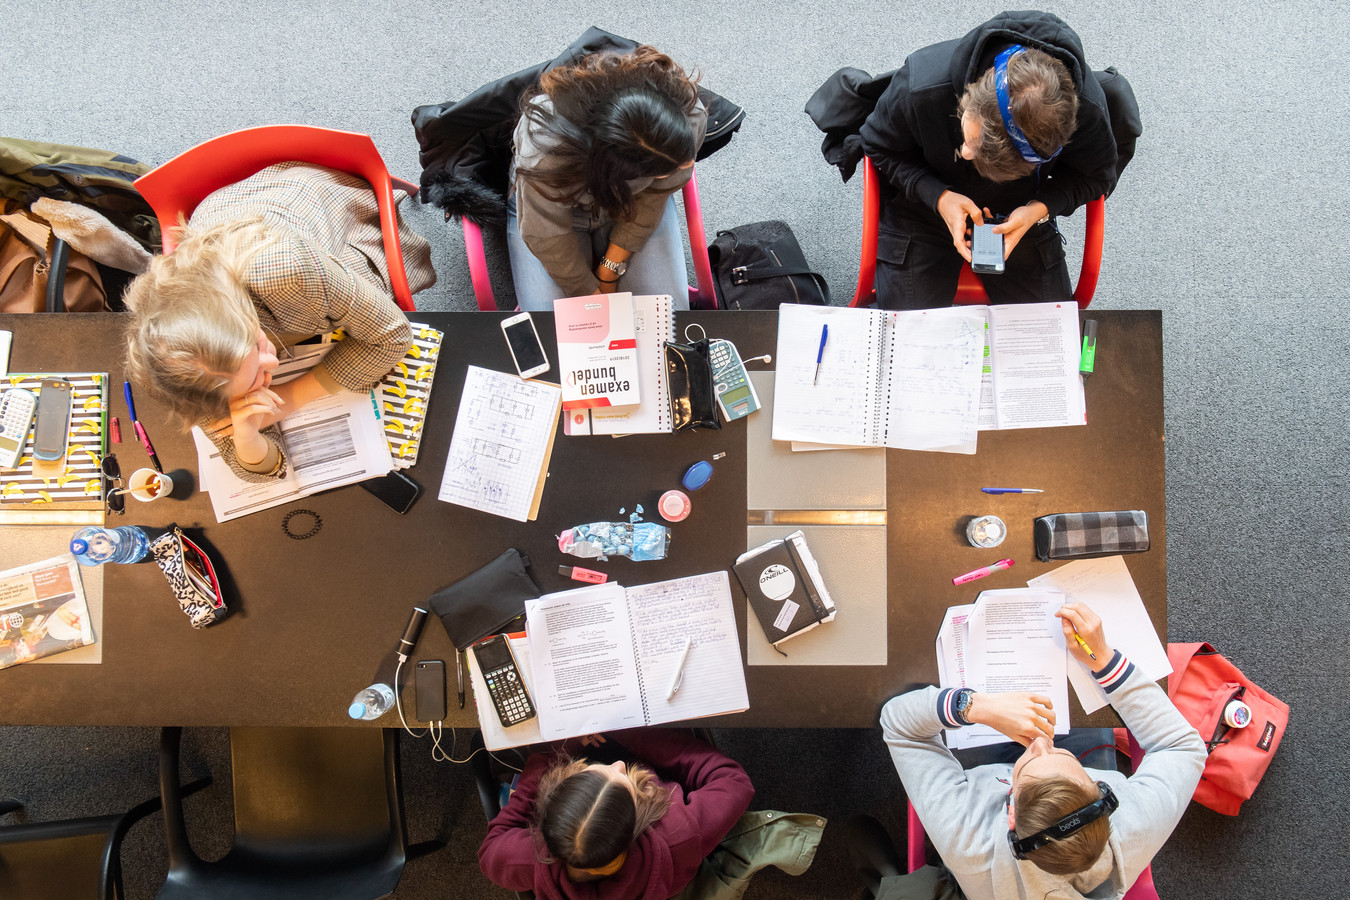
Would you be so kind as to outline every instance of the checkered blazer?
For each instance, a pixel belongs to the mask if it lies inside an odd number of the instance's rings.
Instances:
[[[263,325],[274,338],[286,343],[343,328],[347,335],[314,370],[317,377],[330,391],[340,388],[360,392],[371,390],[406,353],[413,339],[408,321],[392,297],[376,199],[367,182],[355,176],[299,162],[277,164],[205,198],[190,218],[193,225],[209,227],[258,215],[281,235],[279,240],[255,255],[244,277]],[[275,427],[262,432],[274,449],[256,470],[245,468],[237,459],[229,436],[203,428],[237,476],[252,482],[268,481],[283,477],[288,469]],[[410,289],[415,293],[435,284],[429,243],[399,219],[399,232]],[[406,194],[395,192],[396,203],[406,198]]]
[[[320,363],[319,380],[353,391],[369,391],[406,353],[413,339],[406,317],[394,301],[388,278],[377,204],[370,186],[359,177],[293,161],[276,165],[208,196],[191,216],[193,226],[212,226],[256,215],[281,234],[281,239],[254,256],[245,277],[264,327],[278,335],[311,336],[343,328],[348,336]],[[415,293],[435,284],[429,243],[399,219],[399,230],[410,289]],[[397,202],[407,196],[397,191]]]

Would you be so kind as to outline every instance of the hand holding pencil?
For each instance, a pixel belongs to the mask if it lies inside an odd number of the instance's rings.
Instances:
[[[1099,671],[1114,657],[1114,651],[1106,642],[1100,618],[1085,604],[1074,602],[1064,604],[1055,615],[1060,618],[1067,645],[1072,655],[1092,671]]]

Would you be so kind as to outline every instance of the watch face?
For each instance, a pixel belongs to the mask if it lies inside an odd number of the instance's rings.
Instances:
[[[626,261],[617,262],[604,258],[601,265],[620,276],[625,274],[628,266]]]

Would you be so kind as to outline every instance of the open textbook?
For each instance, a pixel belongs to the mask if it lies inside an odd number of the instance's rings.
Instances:
[[[383,475],[394,467],[374,394],[339,391],[294,411],[277,423],[288,462],[285,478],[262,483],[246,482],[237,477],[199,426],[191,429],[197,449],[200,488],[209,492],[217,521],[223,522],[289,502],[321,491]],[[308,371],[335,345],[329,344],[295,346],[292,357],[282,360],[273,373],[272,384],[286,383]]]
[[[886,447],[974,454],[979,430],[1084,424],[1083,388],[1078,373],[1076,305],[1048,303],[986,307],[968,306],[929,310],[897,311],[785,304],[780,308],[773,438],[802,444]]]
[[[718,572],[627,588],[612,582],[547,595],[526,603],[528,640],[512,637],[511,646],[539,715],[510,729],[501,727],[470,652],[471,677],[485,744],[490,749],[743,711],[749,707],[743,666],[727,572]],[[678,692],[669,695],[687,641],[691,642]]]
[[[1066,648],[1060,621],[1054,614],[1066,599],[1061,592],[1043,589],[984,590],[973,603],[947,609],[935,644],[941,688],[970,688],[982,692],[1023,692],[1049,696],[1056,715],[1055,734],[1068,734],[1069,725]],[[991,727],[979,725],[947,730],[947,744],[954,749],[982,746],[1009,739]]]

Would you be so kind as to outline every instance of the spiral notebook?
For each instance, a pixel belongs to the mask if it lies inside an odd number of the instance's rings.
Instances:
[[[614,409],[594,408],[565,411],[564,433],[570,435],[618,435],[644,433],[668,433],[672,431],[666,379],[663,344],[675,337],[673,299],[668,295],[639,295],[632,297],[637,353],[638,376],[641,400],[639,405]]]
[[[42,378],[62,377],[71,383],[70,413],[66,454],[59,460],[48,462],[34,459],[32,453],[33,432],[30,428],[24,453],[13,470],[0,470],[0,524],[101,524],[104,520],[103,484],[99,464],[108,451],[107,435],[109,378],[106,373],[81,372],[77,373],[12,373],[4,377],[3,389],[22,388],[40,395]],[[137,466],[124,463],[126,473]],[[130,432],[130,421],[124,425]]]
[[[547,595],[526,604],[530,675],[528,682],[538,713],[538,729],[544,741],[612,730],[745,711],[748,707],[743,664],[727,572],[718,572],[627,588],[613,582]],[[678,678],[679,691],[670,693]]]

